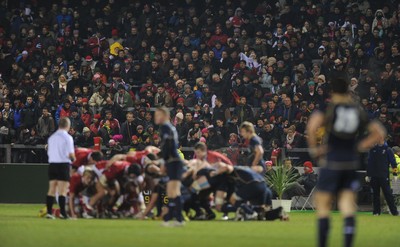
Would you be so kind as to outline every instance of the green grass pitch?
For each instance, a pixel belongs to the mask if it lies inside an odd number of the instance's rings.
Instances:
[[[141,221],[129,219],[105,220],[86,220],[82,219],[65,221],[61,220],[48,220],[36,217],[41,205],[0,204],[0,247],[101,247],[105,246],[114,247],[132,246],[136,247],[155,246],[163,247],[168,246],[210,246],[229,247],[238,246],[242,247],[249,246],[256,247],[260,246],[283,247],[305,247],[316,246],[316,228],[315,215],[311,212],[291,212],[290,222],[226,222],[220,221],[198,222],[188,222],[184,228],[164,228],[160,226],[160,221]],[[377,217],[361,212],[358,216],[357,227],[356,246],[364,247],[395,246],[400,246],[399,234],[400,224],[400,218],[387,215]],[[334,213],[331,231],[330,246],[342,246],[342,223],[339,213]]]

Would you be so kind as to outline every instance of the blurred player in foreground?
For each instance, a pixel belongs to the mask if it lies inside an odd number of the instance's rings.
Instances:
[[[311,156],[321,167],[315,200],[317,209],[318,223],[318,246],[323,247],[327,246],[327,242],[330,225],[330,221],[329,217],[332,205],[332,201],[337,195],[339,208],[344,218],[344,246],[348,247],[352,246],[355,229],[356,193],[360,184],[357,177],[356,171],[359,167],[360,158],[358,153],[366,151],[373,146],[382,138],[386,135],[381,125],[376,122],[368,123],[363,111],[360,107],[352,98],[348,91],[348,84],[346,80],[341,78],[334,78],[331,84],[332,89],[331,102],[325,112],[317,112],[312,115],[308,123],[307,128],[309,151]],[[326,131],[325,139],[322,145],[317,146],[317,131],[320,127],[324,127]],[[368,135],[362,136],[366,131],[368,131]]]

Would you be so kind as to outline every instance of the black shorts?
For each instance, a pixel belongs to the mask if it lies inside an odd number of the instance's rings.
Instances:
[[[183,163],[180,161],[172,161],[174,162],[166,163],[166,167],[167,175],[169,178],[169,180],[180,180],[182,179],[183,169]]]
[[[321,168],[319,172],[319,176],[317,186],[317,190],[324,192],[328,192],[334,194],[336,194],[341,191],[346,190],[350,190],[356,192],[360,187],[360,182],[356,170],[333,170],[325,168]]]
[[[48,174],[50,182],[52,180],[66,181],[69,182],[70,178],[70,164],[68,163],[49,163]]]

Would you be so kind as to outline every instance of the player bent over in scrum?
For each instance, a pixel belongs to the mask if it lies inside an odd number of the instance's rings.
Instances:
[[[225,213],[236,212],[236,220],[274,220],[276,219],[287,220],[288,217],[281,207],[271,210],[272,200],[272,192],[268,187],[263,176],[248,167],[238,166],[234,167],[221,162],[216,164],[217,171],[215,175],[225,174],[225,183],[226,189],[229,185],[234,187],[234,192],[229,199],[229,203],[224,204],[220,210]],[[216,200],[222,200],[221,195],[216,194]]]
[[[183,161],[177,151],[179,147],[178,136],[176,129],[170,122],[170,113],[168,109],[164,107],[159,107],[155,112],[154,120],[156,124],[160,126],[161,144],[161,154],[162,158],[165,163],[166,171],[169,180],[167,184],[167,195],[169,200],[168,205],[168,213],[164,217],[164,226],[182,226],[184,222],[183,221],[182,208],[183,203],[181,199],[181,182],[183,171]],[[172,225],[168,222],[174,218],[178,221]]]
[[[82,196],[83,191],[94,184],[96,177],[95,173],[89,168],[84,171],[82,175],[75,173],[71,176],[70,181],[69,194],[68,201],[70,216],[73,218],[77,218],[82,212],[82,217],[87,218],[91,218],[86,214],[82,200],[83,194]],[[76,205],[78,205],[82,206],[82,208],[77,210]]]
[[[71,165],[73,170],[77,171],[80,167],[91,166],[95,165],[98,162],[102,160],[103,156],[102,152],[100,151],[95,150],[87,148],[82,148],[78,147],[80,148],[75,148],[75,153],[76,159]]]
[[[96,189],[97,193],[92,197],[91,197],[88,205],[85,206],[92,211],[97,202],[102,199],[107,195],[110,196],[106,206],[108,212],[110,216],[114,217],[115,206],[118,208],[124,202],[122,201],[117,202],[121,195],[125,195],[125,191],[129,199],[129,195],[135,194],[139,197],[137,189],[143,182],[143,178],[141,168],[138,164],[132,164],[127,161],[122,161],[118,160],[120,161],[115,161],[104,170],[102,175],[99,180],[96,184]],[[133,189],[132,184],[135,188]]]

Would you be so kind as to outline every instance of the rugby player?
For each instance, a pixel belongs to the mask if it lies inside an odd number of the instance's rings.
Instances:
[[[252,158],[251,162],[248,164],[244,164],[249,166],[256,172],[264,174],[266,171],[265,162],[263,158],[264,150],[262,146],[262,141],[260,137],[258,137],[255,131],[254,125],[252,123],[245,121],[240,126],[240,133],[241,135],[248,143],[251,154],[250,153],[250,158]]]
[[[218,162],[222,162],[231,165],[233,165],[230,159],[226,156],[218,152],[214,151],[208,150],[206,144],[202,142],[199,142],[195,144],[194,149],[194,154],[193,159],[196,159],[204,161],[204,160],[208,162],[209,164],[213,164]]]
[[[81,204],[81,200],[80,198],[82,193],[85,189],[91,185],[93,185],[96,177],[95,173],[89,168],[87,168],[83,173],[81,176],[79,173],[74,173],[71,177],[70,179],[69,194],[68,202],[70,215],[73,219],[78,217],[76,207],[75,209],[76,204]],[[85,214],[83,213],[84,218],[90,218]]]
[[[102,152],[100,151],[95,150],[87,148],[83,148],[77,147],[79,148],[75,148],[75,153],[76,159],[72,164],[72,168],[76,170],[80,167],[83,166],[89,165],[93,165],[97,162],[102,160],[103,156]]]
[[[142,169],[139,164],[133,164],[127,161],[121,160],[126,155],[116,155],[112,158],[116,160],[109,163],[106,167],[96,184],[96,194],[90,198],[89,203],[86,207],[90,210],[93,210],[93,208],[99,200],[103,198],[108,192],[110,199],[108,205],[108,211],[113,211],[114,204],[115,204],[119,196],[124,193],[126,188],[127,182],[131,182],[138,187],[143,182]]]
[[[182,204],[181,195],[181,180],[183,172],[183,161],[178,152],[179,144],[177,131],[170,121],[170,113],[168,109],[164,107],[160,107],[156,109],[154,119],[156,124],[160,126],[161,146],[160,144],[161,150],[162,158],[165,163],[166,172],[169,179],[167,183],[167,195],[169,200],[168,205],[168,213],[164,217],[164,226],[183,226]],[[169,221],[174,218],[178,221],[174,224],[169,224]]]
[[[359,168],[359,153],[366,151],[385,136],[385,132],[381,125],[374,121],[368,124],[366,116],[360,106],[353,100],[348,92],[348,81],[342,78],[333,78],[331,85],[331,101],[325,112],[318,111],[313,114],[309,120],[306,130],[307,130],[309,150],[311,156],[321,167],[315,200],[317,210],[318,222],[318,246],[323,247],[327,246],[327,242],[330,225],[329,215],[332,207],[332,201],[336,195],[338,199],[338,205],[344,219],[344,246],[348,247],[352,246],[355,230],[356,194],[360,184],[357,178],[356,170]],[[317,145],[318,139],[317,134],[320,127],[326,128],[325,140],[321,146]],[[366,129],[369,135],[362,137]]]
[[[281,207],[271,210],[272,200],[272,192],[268,187],[263,176],[248,167],[240,166],[231,166],[224,163],[220,162],[216,164],[217,171],[214,175],[221,175],[225,174],[225,176],[220,176],[220,179],[225,179],[225,186],[234,186],[234,191],[229,199],[229,203],[225,203],[222,207],[222,212],[227,213],[232,212],[236,212],[236,220],[274,220],[279,218],[286,221],[288,219]]]
[[[145,218],[151,211],[157,205],[157,211],[156,217],[160,217],[164,215],[162,211],[162,206],[164,202],[164,198],[166,194],[166,183],[168,182],[168,178],[165,173],[165,169],[162,169],[158,163],[154,161],[156,157],[151,157],[153,155],[149,155],[150,157],[147,163],[144,170],[145,174],[145,179],[150,179],[152,185],[150,188],[151,192],[151,196],[149,201],[144,211],[138,214],[137,218],[141,219],[145,219]]]

